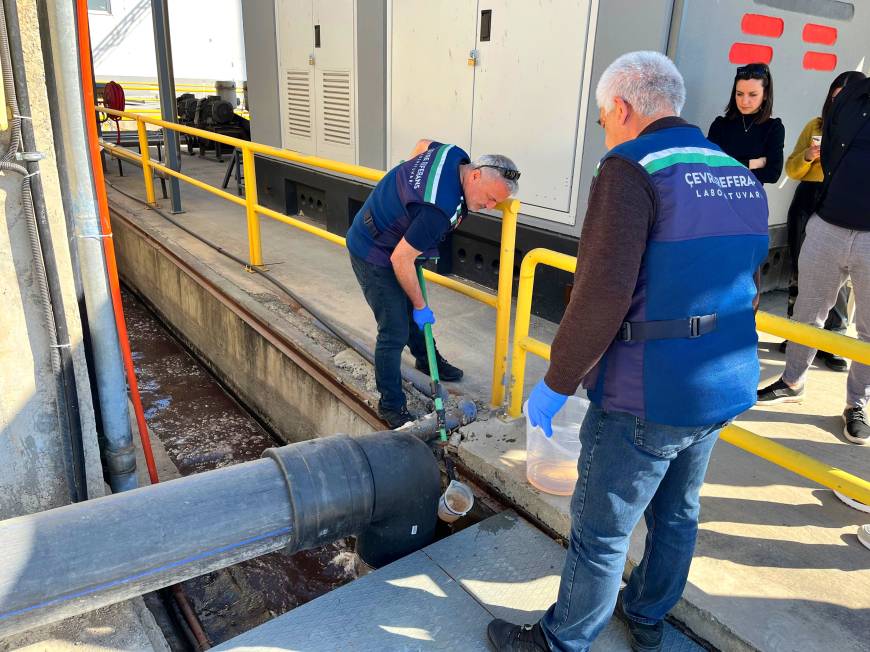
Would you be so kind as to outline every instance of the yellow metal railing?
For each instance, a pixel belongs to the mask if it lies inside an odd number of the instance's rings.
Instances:
[[[166,121],[149,115],[112,110],[98,105],[97,112],[124,118],[135,122],[140,146],[139,154],[106,141],[100,140],[101,147],[113,156],[139,162],[143,170],[146,200],[149,205],[156,206],[153,178],[155,172],[178,179],[245,208],[249,249],[249,263],[251,267],[263,266],[259,216],[265,216],[342,246],[346,246],[344,238],[321,228],[258,204],[254,153],[376,182],[386,175],[383,171],[302,154]],[[218,142],[241,150],[246,196],[242,198],[151,160],[147,143],[146,124]],[[498,407],[504,403],[510,321],[512,285],[517,217],[521,206],[518,200],[510,199],[496,206],[502,213],[501,246],[498,293],[494,295],[467,284],[424,269],[426,279],[494,308],[496,312],[496,331],[494,347],[491,396],[491,406]]]
[[[131,114],[142,115],[152,115],[162,119],[162,112],[160,108],[132,107],[128,107],[125,111]],[[248,119],[250,115],[249,111],[241,108],[234,109],[234,113]],[[135,120],[126,118],[121,120],[122,123],[135,122]]]
[[[529,352],[550,361],[551,346],[529,336],[532,296],[536,267],[542,264],[572,273],[576,270],[577,257],[539,248],[528,252],[521,263],[511,364],[511,376],[508,415],[514,418],[521,416],[526,358]],[[721,439],[750,453],[870,506],[870,482],[808,456],[733,424],[721,430]],[[870,365],[870,343],[864,342],[759,311],[755,319],[758,330],[785,338],[794,342],[840,355]]]
[[[216,93],[216,84],[198,83],[200,84],[188,83],[176,83],[175,88],[176,92],[209,93]],[[133,82],[123,81],[118,83],[121,85],[125,92],[134,90],[159,92],[159,84],[156,82]],[[243,94],[243,87],[236,86],[236,93],[240,95]],[[106,84],[109,80],[98,80],[97,84]]]

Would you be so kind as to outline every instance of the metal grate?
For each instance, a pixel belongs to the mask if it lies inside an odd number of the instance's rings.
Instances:
[[[322,115],[322,136],[324,141],[336,144],[348,146],[352,145],[352,130],[351,83],[350,72],[346,70],[321,71],[321,94],[320,103]]]
[[[311,85],[310,72],[304,69],[286,71],[287,126],[289,135],[305,138],[310,138],[312,129],[311,124]]]

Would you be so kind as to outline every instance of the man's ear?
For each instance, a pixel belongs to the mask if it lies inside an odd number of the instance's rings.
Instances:
[[[617,110],[617,120],[620,125],[625,125],[629,119],[631,114],[631,107],[622,97],[617,97],[613,99]]]

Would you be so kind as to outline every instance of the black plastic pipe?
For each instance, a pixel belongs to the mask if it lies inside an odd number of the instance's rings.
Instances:
[[[292,553],[357,534],[357,554],[370,566],[378,567],[419,549],[433,541],[440,490],[440,470],[425,440],[438,435],[434,427],[428,432],[387,431],[359,436],[334,435],[265,451],[262,459],[0,522],[0,547],[5,553],[0,569],[0,638],[146,593],[283,547]]]

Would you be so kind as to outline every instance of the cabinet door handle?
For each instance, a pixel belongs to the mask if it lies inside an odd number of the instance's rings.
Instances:
[[[321,43],[320,24],[314,26],[314,48],[321,48]]]
[[[479,40],[482,42],[490,41],[491,33],[491,26],[492,10],[481,10],[480,29],[480,35]]]

